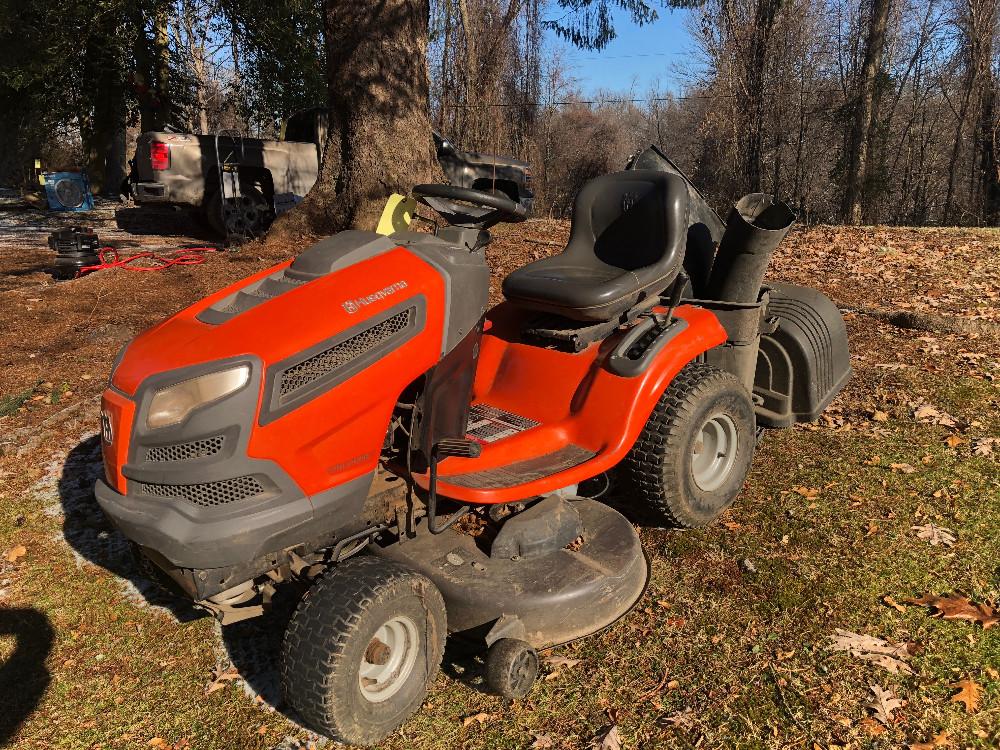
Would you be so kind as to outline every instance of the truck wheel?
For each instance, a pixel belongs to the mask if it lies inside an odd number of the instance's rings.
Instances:
[[[294,707],[307,727],[349,745],[371,746],[387,736],[419,708],[441,664],[446,632],[446,611],[440,592],[428,578],[398,563],[363,555],[340,564],[311,587],[294,614],[284,637],[282,679],[286,701]]]
[[[654,523],[690,528],[705,526],[714,520],[731,504],[742,487],[751,465],[755,442],[755,418],[751,399],[741,382],[733,375],[703,363],[690,363],[682,369],[663,393],[634,445],[622,465],[624,478],[652,515]]]
[[[267,230],[274,218],[273,211],[269,202],[261,191],[255,187],[245,187],[241,189],[242,196],[223,199],[218,189],[213,190],[205,205],[205,218],[213,230],[227,240],[238,239],[250,239],[261,235]]]

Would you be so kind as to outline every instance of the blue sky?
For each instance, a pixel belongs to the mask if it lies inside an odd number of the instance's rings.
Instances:
[[[693,41],[686,28],[686,21],[691,11],[657,8],[659,18],[654,23],[639,27],[629,21],[627,15],[618,10],[615,15],[616,38],[601,52],[581,50],[559,40],[553,40],[553,44],[561,49],[571,73],[578,81],[582,93],[589,95],[601,89],[623,92],[633,87],[638,96],[644,95],[658,80],[660,89],[678,93],[682,86],[682,78],[677,70],[678,66],[690,66],[693,60]]]

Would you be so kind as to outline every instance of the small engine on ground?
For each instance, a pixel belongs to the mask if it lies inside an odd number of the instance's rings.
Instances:
[[[97,234],[90,227],[73,226],[51,232],[47,243],[57,253],[49,273],[58,280],[65,280],[75,278],[83,268],[100,264],[99,252],[101,245]]]

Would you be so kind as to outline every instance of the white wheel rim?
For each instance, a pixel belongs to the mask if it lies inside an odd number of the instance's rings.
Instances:
[[[397,616],[384,623],[373,635],[362,657],[359,673],[359,683],[362,694],[368,701],[376,703],[385,701],[398,692],[406,683],[414,669],[419,651],[418,631],[416,625],[409,617]]]
[[[703,491],[713,491],[725,484],[734,466],[738,450],[738,432],[735,422],[726,414],[718,413],[709,417],[702,426],[692,450],[692,473],[695,484]]]

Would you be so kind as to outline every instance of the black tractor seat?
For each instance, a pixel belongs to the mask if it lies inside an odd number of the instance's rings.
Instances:
[[[659,171],[636,170],[608,174],[589,181],[579,192],[574,204],[569,243],[560,254],[533,262],[508,274],[503,283],[503,293],[507,299],[518,306],[579,321],[611,321],[648,296],[660,294],[672,284],[682,268],[687,234],[689,200],[687,186],[680,176]]]

